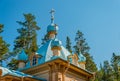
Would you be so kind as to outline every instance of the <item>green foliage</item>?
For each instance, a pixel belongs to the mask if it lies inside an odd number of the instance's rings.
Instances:
[[[71,42],[70,38],[67,36],[66,39],[66,49],[71,53],[72,53]]]
[[[4,57],[5,54],[9,52],[9,47],[8,49],[9,45],[10,44],[7,44],[3,39],[1,35],[0,38],[0,61],[2,66],[2,60],[6,59]],[[0,35],[3,31],[4,26],[1,24],[0,25]]]
[[[119,68],[120,68],[119,64],[120,60],[120,56],[115,54],[114,52],[113,55],[111,59],[111,65],[108,61],[104,61],[103,66],[103,68],[101,65],[100,69],[96,74],[96,78],[97,80],[95,81],[99,80],[97,81],[120,81],[120,72]]]
[[[91,72],[96,72],[97,70],[97,68],[95,62],[93,60],[92,56],[90,56],[89,52],[90,48],[86,42],[85,40],[87,40],[83,37],[83,33],[78,30],[76,34],[75,40],[76,44],[74,47],[74,49],[75,53],[79,54],[81,52],[86,58],[86,69]]]
[[[0,39],[0,58],[9,51],[8,46],[9,46],[2,38],[1,36]]]
[[[96,72],[97,70],[97,68],[95,62],[94,63],[93,58],[94,57],[90,56],[91,55],[87,53],[83,55],[86,57],[86,65],[85,65],[87,70],[91,72]]]
[[[112,73],[112,68],[109,63],[108,61],[104,61],[103,71],[103,75],[102,80],[107,81],[113,81],[113,75],[112,77],[113,71]]]
[[[16,70],[18,67],[18,60],[17,60],[13,58],[7,65],[8,68],[12,70]]]
[[[83,37],[83,33],[78,30],[76,34],[75,40],[76,44],[74,47],[74,49],[75,53],[79,54],[81,52],[83,54],[87,53],[88,52],[90,48],[86,42],[85,40],[87,40]]]
[[[2,24],[0,24],[0,33],[4,32],[3,31],[3,29],[4,25]]]
[[[37,37],[36,30],[37,32],[40,28],[41,27],[37,26],[37,22],[35,20],[35,16],[33,16],[33,15],[29,13],[30,14],[24,14],[25,21],[21,22],[22,21],[18,21],[16,22],[22,26],[22,28],[17,29],[17,30],[19,34],[18,38],[17,36],[14,42],[15,43],[14,46],[14,50],[15,52],[19,52],[20,47],[21,48],[24,48],[27,54],[29,54],[36,51],[38,47],[37,46]]]
[[[114,52],[113,55],[111,59],[111,65],[113,69],[114,73],[113,71],[114,79],[116,79],[116,81],[120,81],[120,73],[118,64],[120,61],[120,56],[117,56]]]
[[[100,70],[96,72],[95,77],[95,81],[102,81],[102,79],[104,72],[102,65],[100,63]]]
[[[49,37],[47,33],[43,38],[42,41],[41,45],[42,43],[42,45],[46,43],[49,39]]]
[[[33,16],[33,15],[29,13],[30,14],[23,14],[25,19],[22,23],[22,21],[17,21],[18,24],[22,26],[21,28],[17,29],[17,31],[19,34],[19,36],[17,36],[14,42],[14,52],[13,50],[12,54],[16,54],[20,52],[22,48],[23,49],[24,47],[25,52],[29,55],[33,52],[34,52],[38,49],[37,42],[37,33],[36,32],[41,29],[39,28],[41,27],[37,26],[37,22],[35,20],[35,16]],[[16,63],[17,65],[17,61],[14,59],[10,60],[12,61],[7,65],[10,69],[16,69],[17,68]]]

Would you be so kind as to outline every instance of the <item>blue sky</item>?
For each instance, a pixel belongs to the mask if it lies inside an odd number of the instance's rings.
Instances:
[[[22,27],[15,22],[18,21],[22,21],[24,20],[23,15],[23,13],[31,13],[35,15],[36,16],[36,20],[41,28],[40,32],[39,30],[38,33],[38,45],[40,45],[41,41],[41,39],[44,35],[46,33],[46,29],[47,27],[50,23],[50,16],[49,12],[53,7],[55,10],[55,24],[56,22],[59,26],[58,38],[61,40],[62,40],[64,47],[65,45],[66,36],[69,36],[71,39],[73,45],[74,43],[74,39],[76,31],[79,30],[83,32],[87,42],[91,48],[90,51],[90,53],[93,57],[97,65],[105,60],[110,60],[111,57],[113,52],[120,54],[120,0],[0,0],[0,23],[1,23],[5,25],[4,31],[2,35],[4,39],[7,43],[11,44],[10,48],[12,51],[13,45],[13,43],[14,39],[18,36],[16,29]]]

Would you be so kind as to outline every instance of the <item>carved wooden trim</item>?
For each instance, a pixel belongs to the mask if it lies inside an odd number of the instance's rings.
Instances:
[[[92,77],[93,75],[90,73],[72,64],[69,64],[69,62],[61,59],[59,58],[54,60],[53,60],[40,65],[36,66],[33,67],[25,70],[23,72],[28,74],[35,75],[42,72],[47,71],[49,75],[49,81],[53,81],[54,77],[56,76],[55,80],[56,78],[58,81],[58,76],[60,73],[60,77],[62,74],[62,81],[65,81],[65,77],[68,72],[72,72],[72,75],[79,77],[82,76],[80,77],[85,77],[87,79]],[[66,74],[65,72],[66,70]]]
[[[57,46],[55,46],[50,49],[52,50],[56,50],[54,49],[61,50],[61,47]]]

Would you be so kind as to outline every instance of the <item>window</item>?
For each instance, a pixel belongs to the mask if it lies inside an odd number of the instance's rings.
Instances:
[[[37,59],[34,55],[32,62],[32,65],[36,65],[37,63]]]

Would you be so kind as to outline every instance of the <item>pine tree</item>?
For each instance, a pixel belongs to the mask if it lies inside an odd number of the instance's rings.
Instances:
[[[71,53],[72,53],[71,42],[70,38],[67,36],[66,39],[66,49]]]
[[[97,70],[96,64],[94,63],[93,58],[94,57],[90,56],[89,51],[90,47],[88,45],[85,40],[87,40],[83,37],[83,33],[78,30],[76,34],[75,40],[76,44],[74,47],[74,49],[75,53],[79,54],[81,52],[86,58],[86,69],[91,72],[96,72]]]
[[[101,63],[100,65],[100,70],[96,72],[95,79],[95,81],[102,81],[102,79],[104,72],[102,65]]]
[[[45,34],[42,40],[42,44],[41,42],[42,45],[46,43],[49,39],[49,37],[47,33],[46,36]]]
[[[0,24],[0,33],[4,32],[3,31],[4,25],[2,24]]]
[[[114,52],[113,55],[111,59],[111,65],[113,69],[114,80],[115,79],[117,80],[115,81],[120,81],[120,72],[119,71],[118,64],[120,61],[120,56],[117,56]]]
[[[83,33],[78,30],[76,34],[75,40],[76,44],[74,47],[74,49],[75,53],[79,54],[80,51],[83,55],[84,54],[88,52],[90,48],[86,42],[85,40],[87,40],[83,37]]]
[[[104,67],[100,67],[100,69],[96,74],[96,80],[94,81],[120,81],[120,73],[118,64],[120,61],[120,56],[115,54],[114,52],[113,55],[111,59],[111,65],[108,61],[104,61],[103,66]]]
[[[4,25],[0,24],[0,67],[2,65],[2,61],[5,59],[4,56],[5,54],[9,52],[9,47],[8,49],[9,46],[10,45],[6,43],[3,39],[1,35],[1,34],[3,31]]]
[[[41,28],[38,26],[37,27],[37,22],[35,20],[35,16],[33,16],[33,15],[29,13],[30,14],[24,14],[25,21],[21,22],[22,21],[18,21],[16,22],[22,26],[22,28],[17,29],[17,30],[19,34],[18,38],[17,36],[14,42],[15,44],[14,45],[14,49],[15,51],[18,50],[17,53],[19,50],[19,49],[24,47],[25,50],[27,54],[31,54],[29,53],[36,51],[38,47],[37,46],[37,38],[36,40],[37,36],[36,31],[37,31]]]
[[[105,81],[113,81],[114,79],[112,74],[113,72],[112,73],[112,68],[109,63],[108,61],[104,61],[103,72],[104,72],[103,75],[102,80]]]
[[[18,60],[17,60],[13,58],[7,65],[8,68],[12,70],[16,70],[18,67]]]
[[[97,70],[97,68],[95,62],[94,63],[93,59],[92,55],[91,57],[89,53],[85,53],[84,55],[86,58],[86,65],[85,65],[87,70],[91,72],[96,72]]]

